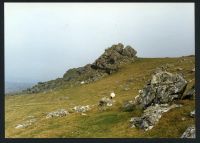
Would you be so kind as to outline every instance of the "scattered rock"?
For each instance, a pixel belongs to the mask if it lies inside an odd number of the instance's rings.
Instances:
[[[194,118],[195,116],[195,110],[191,112],[190,111],[190,116]]]
[[[48,120],[48,118],[59,117],[63,117],[69,114],[69,112],[64,109],[59,109],[59,110],[48,113],[46,117]]]
[[[91,110],[91,109],[89,105],[83,106],[79,106],[81,105],[77,106],[76,106],[72,109],[73,111],[83,113],[88,111]]]
[[[184,92],[187,85],[187,81],[180,75],[178,74],[174,74],[164,71],[159,71],[152,76],[152,78],[142,90],[140,90],[139,95],[136,97],[135,104],[141,107],[142,108],[146,108],[151,105],[169,103],[176,99],[180,99],[182,96],[183,92]]]
[[[191,125],[193,126],[188,127],[184,133],[182,134],[181,138],[196,138],[195,131],[196,130],[194,125]]]
[[[35,122],[36,122],[36,119],[29,119],[31,120],[26,120],[26,121],[22,123],[17,125],[15,128],[18,129],[25,128],[31,125]]]
[[[155,104],[154,106],[150,106],[146,109],[143,112],[143,113],[141,117],[135,117],[131,118],[130,122],[132,123],[132,127],[137,127],[145,130],[145,131],[149,130],[153,128],[155,124],[157,124],[159,120],[162,116],[162,114],[170,110],[171,109],[178,107],[181,107],[181,105],[178,105],[174,104],[170,106],[171,105],[165,104]]]
[[[122,111],[127,112],[133,111],[134,107],[134,102],[132,101],[125,101],[122,107]]]
[[[184,117],[182,117],[181,120],[184,121],[187,119]]]

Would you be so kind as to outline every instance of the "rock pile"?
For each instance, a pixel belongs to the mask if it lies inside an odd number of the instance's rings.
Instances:
[[[174,74],[164,71],[160,71],[153,75],[151,80],[143,89],[139,91],[139,95],[136,98],[135,103],[139,106],[144,109],[151,105],[160,104],[171,103],[172,101],[176,99],[180,99],[182,97],[183,93],[184,92],[187,85],[187,81],[180,75],[178,74]]]
[[[134,105],[144,110],[142,116],[140,117],[134,117],[129,121],[132,123],[132,127],[137,127],[141,128],[145,130],[149,130],[153,128],[153,127],[159,120],[162,116],[162,114],[168,111],[173,108],[178,107],[182,107],[180,106],[175,104],[171,105],[172,104],[174,100],[179,99],[182,97],[187,85],[187,82],[181,75],[177,74],[173,74],[166,71],[158,70],[157,70],[155,74],[152,75],[152,78],[142,90],[139,90],[139,94],[135,98]]]
[[[184,133],[182,134],[181,138],[195,138],[196,137],[195,133],[196,131],[194,130],[196,130],[194,125],[193,125],[189,127],[188,127]]]
[[[50,118],[57,117],[61,117],[65,116],[69,114],[69,112],[64,109],[59,109],[59,110],[48,113],[46,117],[47,119]]]
[[[171,109],[178,107],[181,107],[181,105],[178,105],[174,104],[170,106],[171,105],[165,104],[155,104],[154,106],[150,106],[143,111],[143,115],[140,117],[135,117],[131,118],[130,122],[132,123],[132,127],[138,127],[145,130],[145,131],[149,130],[153,128],[155,124],[157,124],[159,120],[162,116],[162,114],[170,110]]]
[[[109,48],[105,50],[105,51],[94,63],[85,65],[85,66],[77,68],[70,69],[64,74],[62,78],[60,78],[46,82],[40,82],[36,85],[24,91],[26,93],[36,93],[46,91],[50,91],[48,90],[54,89],[66,84],[83,84],[84,80],[84,84],[92,82],[100,79],[105,76],[110,74],[118,70],[121,64],[135,61],[137,57],[136,54],[137,53],[132,47],[128,46],[124,47],[124,45],[120,43],[116,45],[113,45]]]

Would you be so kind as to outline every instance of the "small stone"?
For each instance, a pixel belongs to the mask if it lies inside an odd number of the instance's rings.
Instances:
[[[195,68],[194,68],[190,71],[195,72]]]
[[[190,111],[190,116],[194,118],[195,116],[195,110],[191,112]]]
[[[18,124],[15,128],[18,129],[23,128],[25,127],[21,124]]]
[[[196,130],[194,125],[193,125],[189,127],[188,127],[182,135],[181,138],[196,138],[195,131],[196,133],[195,129]]]
[[[182,121],[186,121],[184,120],[187,118],[183,117],[181,119]]]
[[[81,81],[81,84],[85,84],[85,82],[83,81]]]

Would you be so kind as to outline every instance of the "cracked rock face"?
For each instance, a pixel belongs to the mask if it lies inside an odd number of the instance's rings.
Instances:
[[[177,107],[181,107],[181,105],[178,105],[174,104],[170,106],[171,105],[165,104],[157,104],[153,106],[150,106],[146,109],[143,111],[143,113],[141,117],[135,117],[131,118],[130,122],[132,123],[132,127],[137,127],[145,130],[145,131],[149,130],[153,128],[155,124],[157,124],[159,120],[162,116],[162,114],[172,109]]]
[[[196,133],[195,129],[196,130],[194,125],[193,125],[189,127],[188,127],[184,133],[182,134],[181,138],[196,138],[195,131]]]
[[[140,91],[138,96],[136,97],[135,104],[144,109],[148,107],[149,106],[157,104],[162,104],[169,103],[176,99],[180,99],[182,97],[183,93],[184,92],[187,85],[187,81],[180,75],[178,74],[174,74],[164,71],[160,71],[152,75],[151,81],[141,90]]]

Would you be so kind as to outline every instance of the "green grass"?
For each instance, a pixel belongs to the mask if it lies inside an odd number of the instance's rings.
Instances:
[[[52,92],[24,95],[6,96],[5,101],[5,133],[6,137],[13,138],[23,137],[26,138],[32,137],[47,138],[74,137],[89,137],[93,138],[97,137],[102,138],[104,137],[108,138],[117,137],[136,138],[145,137],[150,138],[154,137],[158,138],[163,137],[179,137],[187,127],[195,121],[194,119],[189,117],[189,112],[195,108],[195,104],[193,100],[188,100],[180,101],[183,107],[174,109],[164,114],[157,125],[152,130],[145,132],[142,130],[131,128],[129,121],[131,117],[141,115],[141,111],[137,109],[131,112],[122,112],[121,107],[124,101],[129,100],[133,100],[138,93],[138,90],[143,88],[143,87],[150,78],[154,70],[158,67],[168,64],[172,64],[168,71],[174,73],[182,73],[188,81],[193,80],[187,84],[189,89],[195,81],[194,73],[189,72],[195,66],[194,61],[194,57],[185,57],[183,58],[139,58],[136,62],[122,66],[118,72],[92,83],[79,86],[69,87],[65,86]],[[79,113],[73,113],[65,117],[48,119],[45,118],[45,113],[48,112],[63,108],[67,110],[72,107],[77,106],[78,105],[94,105],[91,111],[88,111],[86,116],[84,116]],[[115,92],[116,96],[114,105],[105,111],[99,111],[97,105],[100,99],[105,96],[109,96],[111,91]],[[38,119],[36,123],[24,129],[15,129],[16,125],[27,119],[29,115],[35,116]],[[181,71],[176,71],[177,66],[184,69]],[[180,120],[183,116],[187,119],[184,121]],[[125,86],[129,88],[129,91],[124,90]],[[67,96],[70,99],[62,99]]]

